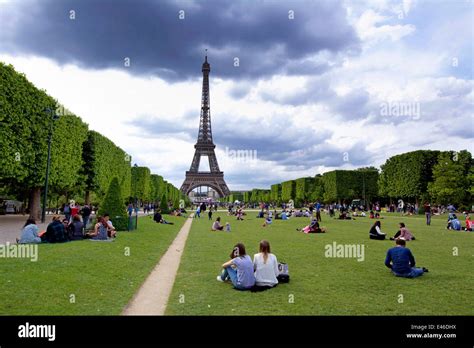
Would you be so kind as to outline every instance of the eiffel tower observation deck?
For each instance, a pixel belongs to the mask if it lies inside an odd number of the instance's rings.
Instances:
[[[201,108],[198,138],[196,144],[194,145],[195,151],[190,169],[185,174],[185,179],[180,189],[184,194],[188,195],[194,189],[201,186],[211,187],[222,197],[229,195],[230,192],[224,179],[224,172],[220,171],[215,152],[215,145],[213,142],[211,122],[209,86],[209,81],[210,65],[205,55],[205,60],[202,66],[203,79]],[[208,157],[210,171],[199,171],[200,162],[203,155]]]

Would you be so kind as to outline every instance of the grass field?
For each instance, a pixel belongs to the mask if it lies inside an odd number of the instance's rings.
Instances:
[[[137,232],[120,232],[116,240],[110,243],[92,242],[88,240],[71,242],[62,244],[43,244],[39,246],[37,262],[32,262],[28,259],[0,258],[0,315],[119,315],[167,249],[186,219],[166,216],[170,221],[174,221],[176,225],[162,225],[154,223],[148,216],[139,219]],[[72,294],[75,298],[75,304],[71,302]],[[131,255],[125,255],[128,249]]]
[[[167,307],[167,314],[174,315],[474,315],[474,233],[447,231],[445,227],[446,217],[434,217],[431,226],[425,226],[424,216],[401,217],[397,214],[385,214],[381,229],[391,236],[397,231],[398,222],[403,221],[416,237],[416,241],[408,242],[408,247],[413,251],[418,267],[428,267],[430,272],[416,279],[406,279],[393,276],[383,263],[387,249],[394,245],[393,241],[377,241],[368,239],[368,230],[373,221],[366,218],[348,221],[334,220],[323,214],[323,224],[329,231],[325,234],[304,234],[294,229],[307,225],[309,218],[293,218],[288,221],[276,220],[270,227],[262,228],[262,219],[256,219],[256,212],[249,212],[245,221],[240,222],[222,212],[222,222],[231,222],[232,232],[214,232],[210,230],[211,223],[207,218],[195,219],[188,239],[172,294]],[[290,284],[281,284],[275,288],[261,293],[242,292],[233,290],[230,284],[217,282],[216,277],[235,243],[243,242],[252,258],[261,239],[267,239],[279,260],[288,263],[291,279]],[[325,258],[325,245],[335,242],[343,244],[364,244],[365,260],[360,262],[353,258]],[[452,254],[456,247],[458,256]]]

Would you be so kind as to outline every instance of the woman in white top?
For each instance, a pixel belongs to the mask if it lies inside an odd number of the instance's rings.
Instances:
[[[270,287],[275,287],[278,283],[277,277],[279,274],[277,257],[275,255],[270,253],[270,245],[268,241],[262,240],[259,247],[259,253],[254,255],[254,266],[256,282],[256,286]]]

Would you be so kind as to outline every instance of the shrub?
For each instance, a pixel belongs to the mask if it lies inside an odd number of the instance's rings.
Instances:
[[[160,209],[162,214],[169,214],[169,208],[167,199],[165,195],[163,195],[160,202]]]
[[[119,231],[123,231],[128,229],[128,217],[123,203],[123,199],[121,194],[121,190],[118,178],[114,177],[111,182],[105,197],[102,203],[99,208],[98,214],[101,215],[108,213],[109,214],[115,228]]]

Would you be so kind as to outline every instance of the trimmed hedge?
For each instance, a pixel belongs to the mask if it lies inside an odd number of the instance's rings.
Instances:
[[[84,162],[83,171],[86,177],[86,200],[88,200],[88,192],[94,192],[100,201],[104,198],[106,191],[114,177],[116,177],[120,186],[122,196],[124,199],[130,197],[131,173],[131,158],[127,153],[117,146],[109,139],[102,135],[94,131],[88,131],[87,139],[83,144],[83,160]]]
[[[271,189],[270,200],[275,203],[279,204],[281,202],[281,198],[282,186],[281,184],[273,184],[275,185],[271,185]]]
[[[281,198],[283,202],[287,202],[291,199],[295,200],[296,188],[296,184],[295,180],[290,180],[281,183],[282,187]]]
[[[150,199],[150,177],[151,173],[149,168],[135,166],[131,168],[131,197],[135,198],[141,201],[146,201]]]

